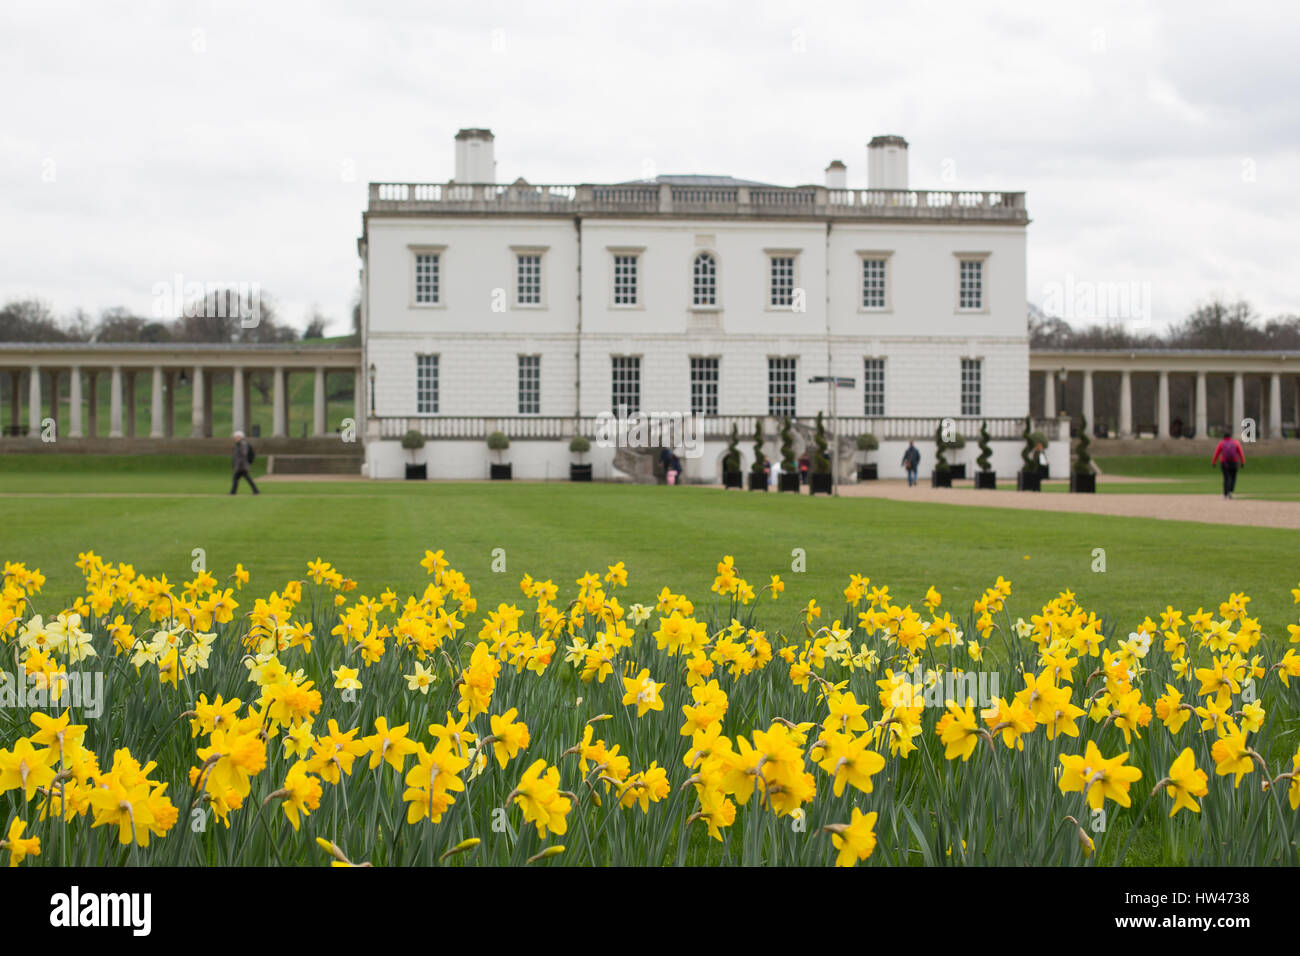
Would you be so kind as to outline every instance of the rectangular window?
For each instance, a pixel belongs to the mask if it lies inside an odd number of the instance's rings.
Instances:
[[[641,360],[639,356],[612,356],[612,412],[617,415],[624,409],[630,414],[640,411],[640,366]]]
[[[978,259],[964,259],[960,261],[959,284],[959,310],[983,310],[983,261]]]
[[[613,281],[613,301],[615,305],[626,306],[634,306],[638,304],[638,256],[634,254],[615,254],[613,265],[614,270]]]
[[[885,416],[884,405],[884,359],[878,358],[866,358],[864,362],[864,415],[872,417],[881,417]]]
[[[862,308],[867,309],[885,309],[887,301],[886,296],[886,259],[863,258],[862,263]]]
[[[415,258],[415,304],[438,304],[440,300],[440,255],[435,253],[416,253]]]
[[[768,414],[775,417],[794,416],[796,412],[797,374],[797,357],[769,357],[769,405]]]
[[[793,256],[771,256],[770,261],[770,305],[774,307],[790,307],[793,303],[793,296],[795,284],[795,260]]]
[[[538,305],[542,304],[541,285],[541,262],[542,258],[540,254],[532,253],[517,255],[517,290],[516,305]]]
[[[982,359],[961,359],[961,415],[966,416],[981,416],[981,391]]]
[[[533,415],[540,414],[540,355],[518,355],[518,414],[523,415]]]
[[[718,409],[719,357],[690,357],[690,394],[692,414],[717,415]]]
[[[437,414],[439,409],[438,397],[439,355],[435,354],[416,355],[417,369],[416,389],[418,414]]]

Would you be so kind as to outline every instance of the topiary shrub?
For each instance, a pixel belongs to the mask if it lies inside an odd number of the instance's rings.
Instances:
[[[879,447],[879,440],[873,433],[867,432],[858,436],[856,442],[856,446],[859,451],[867,452],[876,451]]]
[[[583,455],[590,451],[591,445],[590,440],[583,436],[576,436],[569,442],[569,448],[570,452],[578,455],[579,461],[581,461]]]
[[[500,453],[507,449],[510,445],[510,441],[507,435],[501,431],[494,431],[487,436],[487,444],[490,450],[497,454],[498,460],[500,459]]]
[[[791,423],[790,417],[784,417],[780,432],[781,442],[781,467],[783,472],[790,473],[795,472],[796,464]]]
[[[401,437],[401,445],[403,449],[410,451],[414,451],[423,447],[426,442],[424,435],[420,432],[414,429],[410,429]]]
[[[755,474],[764,473],[766,470],[767,460],[763,450],[763,443],[764,439],[762,418],[760,416],[756,421],[754,435],[754,446],[755,456],[754,461],[751,467],[751,472]]]
[[[1088,449],[1090,442],[1088,434],[1088,423],[1086,417],[1081,417],[1077,444],[1075,450],[1075,459],[1073,467],[1074,472],[1080,474],[1093,474],[1093,469],[1091,459]]]
[[[991,447],[989,443],[990,435],[985,422],[982,422],[980,428],[978,446],[980,450],[976,463],[980,471],[986,473],[991,472]]]
[[[942,422],[936,427],[935,434],[936,460],[935,471],[940,475],[947,474],[950,470],[950,466],[944,453],[947,448],[951,447],[951,442],[946,442],[943,438],[943,427]]]
[[[723,466],[724,472],[740,472],[741,456],[738,447],[738,427],[734,422],[733,424],[726,452],[723,459]]]
[[[830,472],[830,461],[827,455],[828,443],[823,417],[823,413],[819,411],[816,418],[816,428],[814,438],[815,448],[813,462],[813,472],[819,474],[826,474]]]

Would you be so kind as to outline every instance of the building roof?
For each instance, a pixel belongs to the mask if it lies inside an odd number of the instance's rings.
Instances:
[[[638,185],[652,182],[656,183],[683,186],[715,186],[724,187],[747,186],[757,186],[766,187],[774,184],[748,180],[722,175],[692,174],[666,174],[657,176],[651,180],[641,180],[619,183],[615,185]]]

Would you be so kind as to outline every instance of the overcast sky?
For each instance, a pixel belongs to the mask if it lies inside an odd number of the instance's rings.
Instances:
[[[1214,295],[1248,298],[1264,316],[1300,312],[1300,10],[1295,2],[1045,3],[905,2],[569,2],[383,3],[187,2],[3,2],[0,18],[0,300],[34,295],[62,312],[119,305],[148,315],[155,283],[172,279],[257,282],[299,327],[315,305],[342,331],[358,284],[357,244],[368,181],[444,181],[453,175],[453,136],[460,127],[487,126],[495,132],[499,179],[551,183],[625,181],[651,172],[725,174],[784,185],[821,183],[829,159],[847,162],[850,187],[866,186],[865,143],[876,133],[899,133],[910,141],[912,187],[1023,189],[1030,214],[1027,299],[1040,305],[1054,283],[1134,282],[1151,292],[1151,315],[1158,328]]]

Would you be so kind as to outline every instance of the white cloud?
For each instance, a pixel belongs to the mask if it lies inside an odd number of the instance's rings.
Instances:
[[[911,141],[913,186],[938,186],[950,168],[960,185],[1026,190],[1031,215],[1028,298],[1065,273],[1102,280],[1135,277],[1153,284],[1157,323],[1176,318],[1217,290],[1249,297],[1264,314],[1296,311],[1299,129],[1295,105],[1300,15],[1280,2],[1226,10],[1205,0],[1184,3],[1104,2],[1078,7],[1021,3],[926,2],[893,6],[777,0],[731,5],[611,2],[489,3],[471,5],[207,2],[88,6],[43,2],[8,3],[0,15],[0,81],[6,90],[0,132],[0,296],[39,295],[63,310],[123,305],[144,313],[152,284],[173,274],[260,282],[298,322],[314,301],[343,323],[358,279],[355,246],[369,180],[440,181],[452,175],[452,134],[462,126],[490,126],[496,134],[500,177],[543,183],[637,179],[648,159],[659,172],[721,173],[787,184],[819,182],[830,158],[846,161],[852,186],[865,180],[865,143],[874,133],[899,132]],[[41,181],[52,161],[56,180]]]

